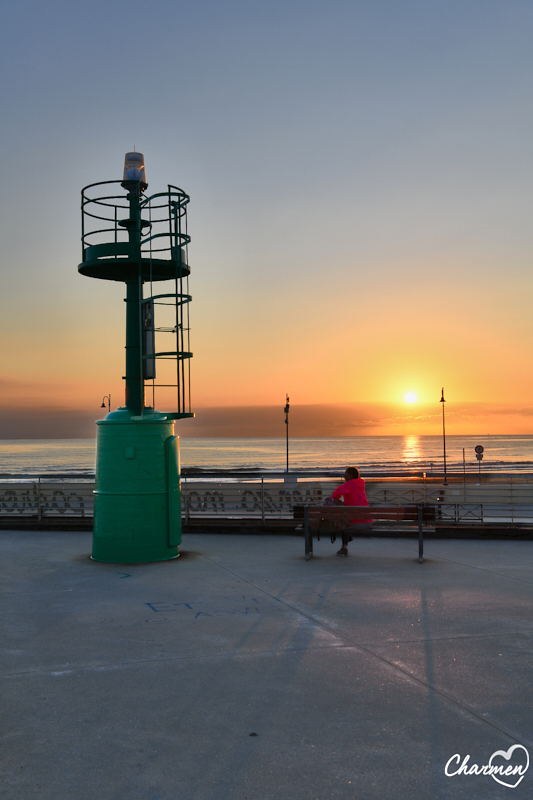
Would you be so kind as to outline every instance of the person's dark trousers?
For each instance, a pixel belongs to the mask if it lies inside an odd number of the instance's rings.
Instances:
[[[349,541],[349,537],[354,533],[354,530],[359,534],[363,532],[363,531],[367,532],[371,530],[371,523],[355,523],[350,528],[343,530],[342,534],[342,538],[343,546],[347,546]]]

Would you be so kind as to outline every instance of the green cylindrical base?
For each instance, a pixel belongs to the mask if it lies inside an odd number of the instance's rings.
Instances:
[[[179,460],[178,439],[174,435],[174,423],[156,414],[143,418],[132,418],[124,409],[111,414],[104,420],[97,422],[97,452],[93,543],[92,556],[94,560],[116,563],[138,563],[173,559],[178,556],[178,546],[181,541],[181,523],[179,503]]]

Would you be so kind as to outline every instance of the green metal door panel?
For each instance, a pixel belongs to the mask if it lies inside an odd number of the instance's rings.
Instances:
[[[96,560],[118,563],[137,563],[172,559],[178,556],[177,545],[181,537],[179,522],[179,460],[177,443],[169,446],[168,441],[174,440],[173,423],[164,419],[151,421],[119,420],[110,419],[97,422],[97,465],[92,557]],[[169,536],[169,524],[171,512],[175,516],[177,506],[178,526],[173,522],[172,541]],[[174,486],[172,502],[168,496],[168,485]]]
[[[179,443],[179,436],[174,436],[167,439],[166,445],[167,467],[167,474],[168,488],[167,492],[168,500],[168,543],[169,547],[178,546],[181,542],[182,538],[181,533],[181,499],[180,476]]]

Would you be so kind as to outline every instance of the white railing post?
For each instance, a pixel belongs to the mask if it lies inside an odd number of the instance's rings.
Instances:
[[[186,479],[184,476],[182,480],[183,485],[182,494],[183,499],[185,508],[185,521],[187,525],[189,522],[189,507],[187,493],[187,488]]]

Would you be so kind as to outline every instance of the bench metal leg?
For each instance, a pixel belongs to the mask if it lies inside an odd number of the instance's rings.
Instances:
[[[419,540],[419,563],[423,563],[424,559],[423,558],[423,506],[418,505],[418,518]]]
[[[313,545],[311,532],[309,522],[309,510],[308,506],[304,506],[304,522],[305,544],[305,560],[309,560],[313,554]]]

